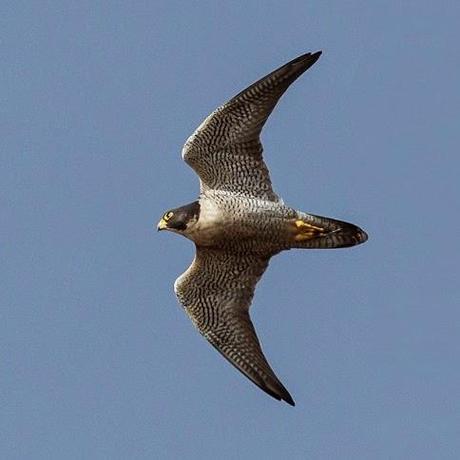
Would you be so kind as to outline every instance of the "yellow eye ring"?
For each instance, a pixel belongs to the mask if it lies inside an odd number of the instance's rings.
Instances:
[[[163,216],[163,220],[166,221],[167,221],[172,217],[174,213],[171,211],[168,212],[164,214],[166,215]]]

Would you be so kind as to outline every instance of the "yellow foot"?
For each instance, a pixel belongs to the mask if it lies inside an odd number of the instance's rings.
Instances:
[[[294,220],[294,237],[295,241],[303,241],[318,237],[324,235],[326,232],[324,228],[318,227],[308,223],[302,220]]]

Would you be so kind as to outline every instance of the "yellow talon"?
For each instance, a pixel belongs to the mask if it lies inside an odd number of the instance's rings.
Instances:
[[[314,230],[317,230],[323,233],[324,229],[313,225],[305,222],[301,220],[296,220],[295,223],[296,227],[300,229],[301,228],[306,228]]]
[[[294,223],[296,228],[295,229],[296,233],[294,237],[295,241],[302,241],[314,238],[321,235],[325,233],[324,229],[320,227],[315,226],[306,222],[302,220],[296,220]]]

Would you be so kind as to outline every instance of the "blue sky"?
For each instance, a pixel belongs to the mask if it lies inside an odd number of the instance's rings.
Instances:
[[[460,449],[460,417],[458,217],[460,70],[458,47],[460,40],[458,2],[341,2],[210,2],[33,2],[4,2],[1,7],[0,174],[2,278],[1,286],[1,457],[11,459],[143,458],[455,459]],[[308,212],[350,221],[362,226],[371,236],[365,245],[345,251],[290,251],[274,258],[257,291],[251,313],[268,358],[298,405],[294,408],[269,398],[224,361],[196,332],[171,291],[174,280],[190,264],[194,249],[189,240],[153,230],[163,211],[196,199],[199,184],[192,170],[179,158],[183,142],[210,111],[264,74],[302,53],[323,49],[322,59],[290,88],[265,127],[263,141],[275,188],[288,204]]]

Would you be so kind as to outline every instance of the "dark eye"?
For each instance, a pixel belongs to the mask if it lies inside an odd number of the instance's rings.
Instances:
[[[175,214],[171,211],[167,212],[163,217],[164,222],[165,221],[167,221]]]

